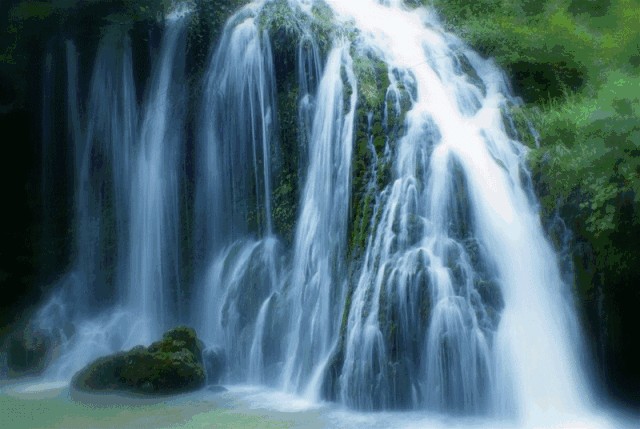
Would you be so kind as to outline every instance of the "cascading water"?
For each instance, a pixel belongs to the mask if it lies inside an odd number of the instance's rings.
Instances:
[[[509,96],[502,76],[489,62],[483,61],[441,30],[430,16],[426,27],[418,15],[364,1],[344,2],[328,1],[341,16],[354,20],[364,42],[380,52],[391,69],[402,73],[404,86],[414,87],[413,105],[407,116],[407,134],[398,143],[394,166],[394,179],[383,206],[375,235],[368,244],[364,267],[353,296],[346,336],[346,356],[341,378],[341,399],[363,408],[394,406],[399,398],[406,398],[404,405],[474,412],[514,413],[529,417],[538,413],[545,404],[573,412],[584,395],[571,325],[567,319],[571,313],[560,290],[563,286],[554,253],[544,236],[535,207],[528,198],[520,177],[523,149],[509,138],[501,117]],[[496,319],[488,316],[501,308],[491,308],[490,294],[502,294],[504,308]],[[481,82],[475,83],[462,69],[458,57],[466,60]],[[396,324],[394,333],[381,324],[380,305],[386,306],[385,322]],[[382,335],[389,334],[402,353],[389,348]],[[428,306],[428,317],[420,317],[421,306]],[[384,397],[394,391],[395,398]],[[486,290],[492,282],[495,290]]]
[[[87,321],[95,310],[105,303],[114,303],[120,293],[114,286],[125,274],[126,215],[128,206],[129,178],[129,160],[134,140],[136,113],[135,91],[133,80],[130,42],[125,34],[110,33],[105,35],[99,46],[89,90],[86,119],[81,118],[80,113],[77,77],[77,55],[74,44],[67,41],[68,113],[70,136],[74,144],[75,218],[76,258],[72,271],[61,280],[62,288],[40,312],[38,322],[41,327],[54,333],[63,343],[62,357],[48,369],[49,376],[56,378],[65,378],[88,360],[112,351],[114,342],[122,342],[118,337],[126,334],[115,328],[121,323],[118,313],[100,316],[95,320]],[[75,323],[78,328],[70,328]]]
[[[128,309],[134,317],[133,322],[138,333],[137,340],[148,343],[159,337],[162,332],[176,320],[177,310],[179,275],[179,189],[180,160],[182,155],[183,125],[185,107],[184,62],[184,52],[186,33],[186,20],[183,11],[178,11],[167,20],[159,56],[153,71],[139,136],[133,181],[131,190],[130,215],[128,295]]]
[[[299,181],[303,182],[306,178],[306,169],[308,165],[309,145],[312,137],[313,117],[315,110],[315,92],[317,88],[317,84],[322,74],[322,60],[319,47],[313,35],[309,32],[303,34],[300,39],[298,47],[298,80],[300,97],[298,109],[299,149],[298,160],[299,158],[298,173]]]
[[[190,320],[213,353],[227,355],[223,382],[265,384],[316,399],[327,398],[360,410],[404,409],[515,418],[529,426],[555,424],[557,415],[580,415],[589,406],[588,391],[579,358],[577,325],[554,252],[544,236],[524,163],[526,149],[511,137],[507,110],[513,101],[502,73],[442,29],[435,15],[425,9],[407,10],[401,1],[349,0],[260,0],[248,4],[229,19],[205,69],[195,122],[195,176],[194,180],[195,244],[192,283],[189,294],[180,294],[182,234],[187,234],[180,218],[180,165],[186,157],[184,55],[187,21],[180,13],[167,20],[138,124],[129,40],[123,36],[118,49],[105,38],[95,63],[85,127],[81,126],[74,47],[68,44],[69,129],[76,146],[78,252],[75,292],[98,289],[111,291],[117,297],[101,317],[82,319],[71,351],[82,358],[65,366],[67,373],[93,357],[80,350],[89,343],[108,343],[97,354],[152,341],[173,323]],[[298,191],[291,239],[279,235],[277,198],[294,175]],[[296,58],[284,73],[273,60],[285,52]],[[273,37],[268,26],[286,16],[291,25]],[[282,133],[285,114],[294,116],[295,133]],[[180,318],[177,301],[186,297],[191,314]],[[107,247],[117,255],[109,266],[100,263]],[[42,310],[45,315],[62,306],[60,297]],[[288,156],[296,161],[287,178],[282,173]],[[108,220],[116,232],[101,236]],[[95,190],[107,184],[111,187],[106,197]],[[293,145],[281,136],[294,134]]]
[[[316,391],[331,350],[335,345],[342,308],[335,303],[343,303],[346,279],[346,248],[350,179],[350,169],[357,86],[347,45],[339,45],[330,52],[318,90],[316,100],[317,105],[310,142],[309,166],[304,189],[295,240],[293,262],[288,297],[291,312],[286,361],[283,373],[285,388],[306,389],[312,394]],[[344,99],[345,85],[349,85],[351,94],[346,106]],[[344,73],[347,82],[342,82]]]
[[[79,173],[77,183],[79,187],[78,198],[80,222],[78,233],[81,240],[78,251],[78,267],[91,268],[80,282],[84,284],[90,284],[89,277],[100,283],[91,288],[106,291],[91,304],[93,308],[101,301],[109,301],[109,295],[115,295],[108,285],[120,284],[126,274],[127,213],[129,205],[130,163],[135,138],[137,115],[130,42],[128,37],[116,33],[104,35],[95,63],[88,105],[84,145],[79,152],[77,169]],[[100,189],[106,184],[112,184],[108,193]],[[93,264],[88,258],[96,259]],[[114,263],[114,251],[117,258]],[[115,291],[116,297],[121,291]],[[102,243],[103,248],[95,243]]]
[[[155,339],[172,320],[164,320],[176,311],[162,297],[168,293],[168,282],[177,280],[178,257],[175,249],[178,242],[177,188],[181,135],[182,89],[180,72],[184,67],[184,58],[180,61],[186,26],[178,13],[174,19],[169,19],[159,58],[153,72],[153,86],[144,110],[145,114],[139,133],[131,45],[127,35],[115,29],[103,35],[95,60],[86,109],[86,117],[82,117],[78,89],[77,54],[73,42],[66,42],[68,92],[67,96],[69,133],[74,144],[75,188],[75,259],[72,270],[61,279],[59,289],[38,314],[37,323],[61,342],[60,356],[47,371],[48,376],[56,379],[69,377],[80,367],[98,356]],[[173,126],[162,126],[170,120]]]
[[[279,154],[274,130],[276,113],[274,68],[268,34],[260,30],[257,19],[264,2],[257,2],[241,10],[226,25],[219,47],[212,56],[205,79],[198,152],[199,162],[196,209],[198,245],[204,274],[200,279],[201,286],[195,311],[195,323],[206,340],[223,348],[226,354],[235,357],[229,363],[229,378],[238,380],[250,367],[249,378],[255,382],[263,381],[262,337],[269,297],[279,284],[279,241],[273,236],[272,215],[272,167]]]
[[[248,233],[252,225],[262,236],[272,233],[271,208],[271,155],[275,148],[273,125],[276,107],[274,97],[274,76],[269,37],[260,31],[256,18],[260,4],[242,10],[227,24],[218,49],[212,57],[204,84],[204,96],[202,104],[199,156],[198,207],[197,211],[199,235],[204,242],[202,252],[207,256]]]

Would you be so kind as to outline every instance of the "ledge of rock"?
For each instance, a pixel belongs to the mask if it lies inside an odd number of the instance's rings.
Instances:
[[[70,385],[77,389],[91,392],[110,391],[124,391],[134,393],[154,395],[164,395],[196,390],[205,385],[205,372],[202,359],[202,344],[193,329],[181,326],[166,332],[161,340],[152,344],[147,348],[139,345],[127,352],[122,352],[100,358],[85,367],[74,375]]]

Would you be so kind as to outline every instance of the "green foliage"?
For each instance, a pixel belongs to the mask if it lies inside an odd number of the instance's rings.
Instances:
[[[512,77],[517,91],[525,100],[537,104],[543,104],[550,98],[562,99],[565,93],[582,90],[592,81],[598,81],[604,65],[628,67],[630,54],[637,52],[638,32],[631,30],[637,25],[632,23],[633,19],[638,20],[638,5],[631,0],[612,1],[607,8],[601,7],[601,2],[580,2],[580,7],[576,7],[577,3],[563,0],[529,1],[506,0],[477,2],[433,0],[433,4],[443,16],[446,26],[459,34],[473,46],[488,56],[494,57],[498,63],[507,69]]]
[[[266,4],[259,18],[261,27],[269,32],[275,50],[295,49],[300,36],[304,34],[313,34],[319,46],[322,53],[326,55],[330,48],[335,36],[336,27],[333,22],[333,11],[323,2],[314,2],[310,15],[297,7],[291,6],[287,0],[274,0]]]
[[[303,21],[306,21],[305,16],[300,10],[291,8],[286,0],[275,0],[266,4],[264,9],[260,16],[260,23],[262,28],[270,30],[270,32],[284,32],[288,34],[299,34],[302,30]]]
[[[311,23],[311,31],[316,37],[321,50],[326,53],[328,51],[333,40],[336,35],[335,32],[338,30],[334,23],[334,18],[332,10],[323,1],[313,3],[312,9],[313,19]]]
[[[248,0],[228,0],[224,2],[218,2],[207,0],[191,0],[193,7],[193,12],[188,32],[187,43],[187,52],[189,60],[190,74],[190,79],[193,83],[190,87],[192,91],[191,95],[192,99],[199,99],[200,95],[196,89],[198,85],[195,83],[200,81],[210,54],[211,47],[216,44],[222,33],[225,24],[229,17],[250,1]]]
[[[527,105],[512,109],[512,117],[520,138],[533,148],[537,142],[526,132],[530,122],[540,135],[540,148],[534,148],[530,159],[532,167],[545,191],[541,196],[543,205],[549,215],[558,203],[575,202],[580,232],[594,241],[615,230],[619,208],[616,202],[620,194],[630,192],[637,204],[640,187],[638,152],[640,141],[639,101],[640,97],[640,78],[637,69],[640,34],[636,29],[640,14],[640,5],[632,0],[584,1],[555,0],[533,1],[511,0],[494,1],[434,0],[422,2],[434,5],[442,16],[447,27],[456,31],[474,47],[492,57],[509,72],[517,94],[523,97]]]
[[[536,113],[534,121],[541,134],[542,148],[532,151],[532,164],[544,179],[548,192],[543,198],[543,203],[547,210],[552,210],[558,201],[578,200],[578,217],[584,220],[584,234],[596,239],[616,230],[617,201],[619,194],[632,193],[635,204],[639,202],[640,190],[640,94],[640,76],[629,75],[618,71],[611,71],[593,97],[579,96],[568,97],[563,103],[553,103]]]
[[[4,16],[0,17],[0,29],[6,25],[6,31],[0,32],[0,75],[6,73],[8,79],[11,74],[15,73],[13,67],[18,68],[26,67],[27,52],[24,52],[25,39],[29,39],[32,35],[36,26],[40,27],[40,32],[45,26],[44,21],[48,20],[56,11],[50,2],[28,0],[17,3],[9,12],[8,16]]]
[[[249,2],[249,0],[228,0],[224,2],[218,2],[207,0],[193,0],[194,8],[193,24],[191,30],[190,36],[193,42],[205,46],[209,46],[211,42],[217,40],[221,33],[228,18],[234,13]]]
[[[542,208],[543,221],[551,224],[558,213],[573,234],[571,253],[575,274],[575,287],[582,316],[591,337],[598,338],[610,378],[624,379],[623,388],[637,391],[640,380],[637,351],[626,345],[638,324],[637,307],[640,303],[637,269],[640,259],[636,238],[640,232],[640,34],[640,3],[636,0],[484,0],[475,2],[463,0],[422,0],[422,4],[435,6],[443,18],[445,26],[463,37],[473,47],[493,59],[507,71],[517,95],[523,98],[525,105],[510,108],[511,118],[518,138],[531,148],[529,162]],[[539,138],[529,137],[529,123],[539,134]]]

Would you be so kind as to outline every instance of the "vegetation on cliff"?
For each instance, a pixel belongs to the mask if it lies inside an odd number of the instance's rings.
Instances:
[[[580,308],[592,345],[598,344],[596,354],[607,385],[624,398],[640,385],[640,350],[632,339],[640,322],[637,309],[640,304],[639,274],[640,252],[636,239],[640,234],[640,30],[640,4],[633,0],[549,0],[539,1],[505,0],[500,1],[424,0],[439,11],[446,25],[486,56],[492,57],[507,73],[518,96],[522,97],[524,104],[512,111],[521,126],[531,125],[539,134],[537,141],[531,137],[523,139],[531,148],[529,160],[541,205],[542,215],[559,247],[563,246],[558,227],[558,213],[572,234],[571,242],[564,244],[575,269],[575,287]],[[531,136],[525,128],[521,136]]]

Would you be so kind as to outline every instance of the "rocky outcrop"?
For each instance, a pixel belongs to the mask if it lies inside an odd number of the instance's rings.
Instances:
[[[122,352],[97,359],[74,375],[71,383],[74,388],[85,391],[109,391],[116,390],[142,394],[161,395],[172,394],[195,390],[205,386],[205,371],[202,359],[202,344],[193,329],[185,327],[177,327],[165,333],[161,340],[152,344],[147,348],[139,345],[127,352]]]
[[[6,349],[6,359],[7,375],[15,377],[40,374],[44,369],[48,361],[48,357],[51,346],[51,339],[44,332],[30,328],[26,328],[16,332],[8,338]]]

